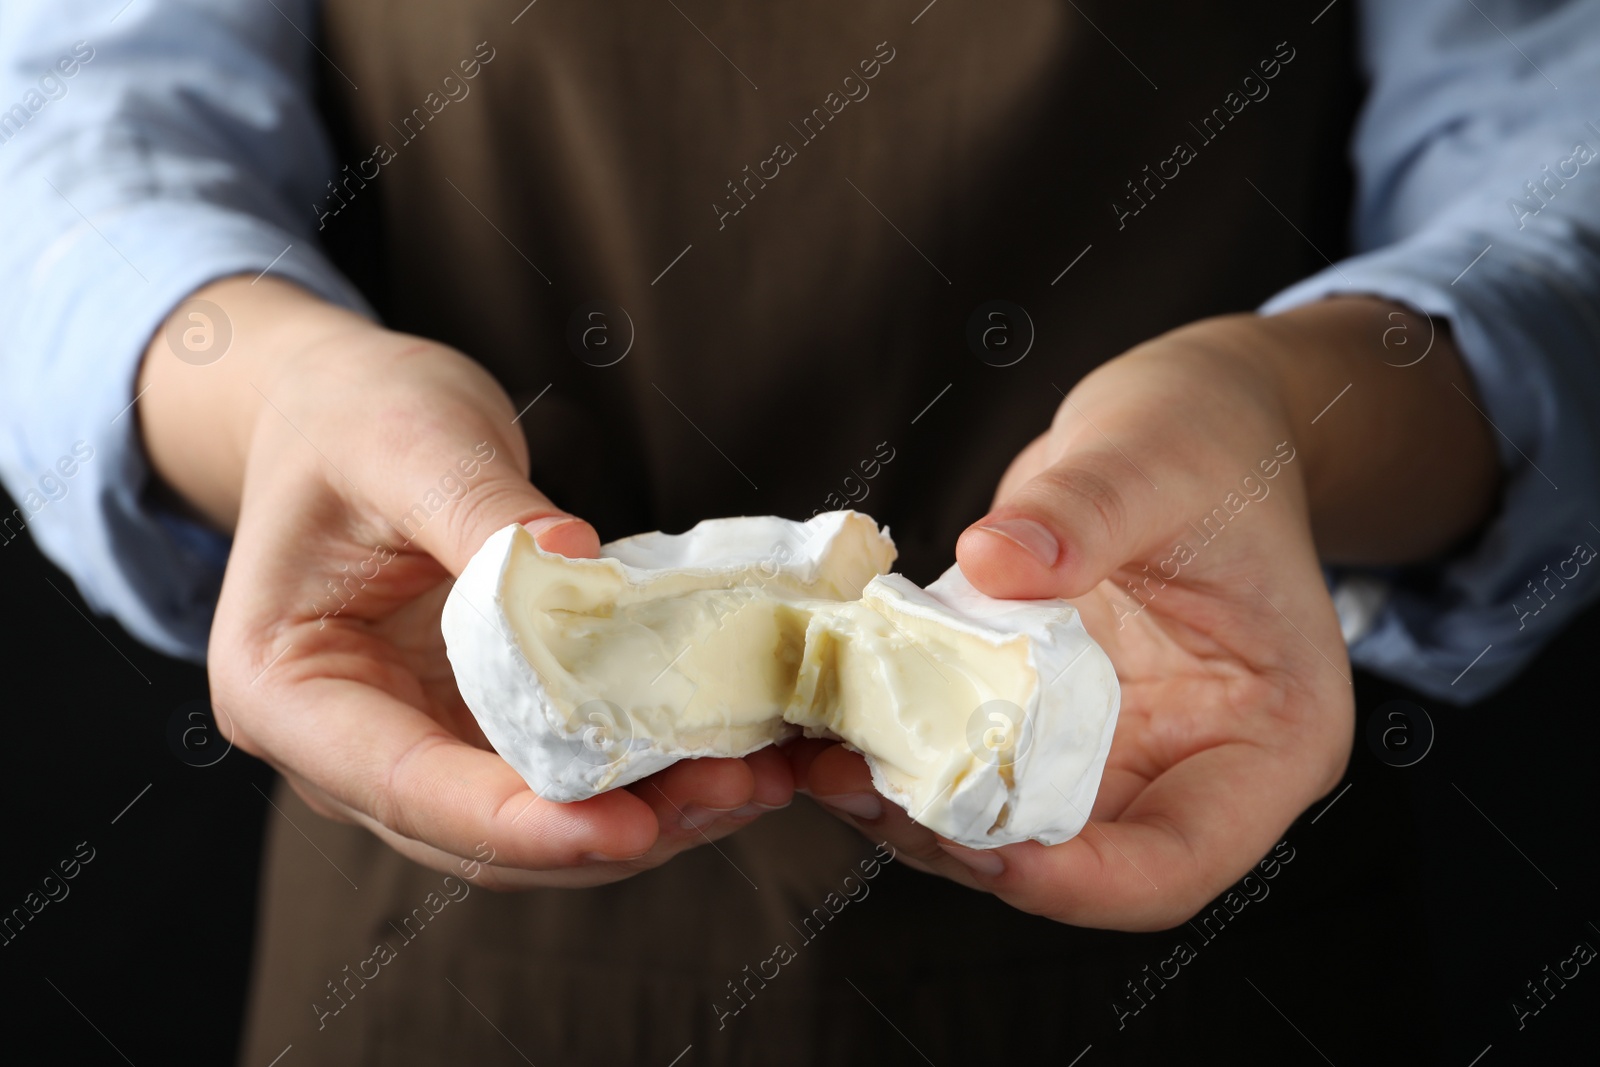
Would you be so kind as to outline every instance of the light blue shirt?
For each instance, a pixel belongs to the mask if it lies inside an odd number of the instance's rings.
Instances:
[[[308,209],[336,168],[312,98],[316,2],[306,0],[13,0],[0,7],[0,476],[20,506],[0,521],[0,551],[26,528],[96,610],[113,615],[138,638],[173,655],[202,660],[228,543],[148,504],[150,474],[131,407],[140,355],[167,315],[194,290],[220,277],[271,271],[337,303],[371,314],[358,293],[318,252]],[[1335,576],[1335,594],[1356,663],[1442,699],[1465,702],[1501,686],[1600,591],[1600,567],[1588,562],[1600,540],[1600,64],[1600,3],[1577,0],[1370,0],[1360,5],[1362,55],[1373,87],[1351,148],[1359,179],[1354,255],[1271,299],[1262,310],[1271,313],[1340,292],[1377,294],[1446,321],[1478,382],[1479,408],[1495,428],[1507,479],[1502,508],[1471,546],[1431,570]],[[1427,339],[1399,331],[1388,339],[1396,374],[1427,351]]]

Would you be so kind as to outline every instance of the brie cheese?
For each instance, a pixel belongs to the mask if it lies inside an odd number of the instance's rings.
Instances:
[[[681,536],[651,532],[604,545],[597,560],[570,559],[543,551],[521,525],[493,534],[464,570],[443,608],[443,633],[460,692],[492,745],[544,799],[573,802],[640,779],[686,757],[739,756],[802,734],[840,739],[866,757],[876,788],[920,823],[961,844],[983,848],[1030,839],[1053,845],[1079,833],[1092,806],[1115,726],[1120,690],[1111,664],[1066,601],[1002,601],[982,595],[953,566],[925,590],[888,570],[896,554],[891,539],[867,515],[840,510],[799,523],[768,516],[707,520]]]

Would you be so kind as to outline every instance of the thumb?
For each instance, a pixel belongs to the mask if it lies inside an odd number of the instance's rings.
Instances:
[[[393,523],[410,544],[434,557],[453,575],[459,575],[476,552],[493,533],[513,523],[525,525],[543,549],[571,557],[593,558],[601,545],[592,525],[556,506],[527,479],[511,450],[483,441],[466,460],[458,458],[445,468],[451,472],[416,496],[416,501],[404,505]],[[428,465],[416,469],[437,469]]]
[[[1117,454],[1086,451],[1071,453],[1033,477],[961,534],[955,551],[964,576],[982,593],[1004,599],[1072,598],[1084,595],[1121,566],[1144,552],[1157,524],[1155,489]]]

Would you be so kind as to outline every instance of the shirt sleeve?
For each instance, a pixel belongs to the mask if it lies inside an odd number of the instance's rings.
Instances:
[[[1410,306],[1447,324],[1478,386],[1476,406],[1494,429],[1506,484],[1498,511],[1470,546],[1431,566],[1381,573],[1344,572],[1334,577],[1353,662],[1443,700],[1466,704],[1508,682],[1563,626],[1600,595],[1600,564],[1592,564],[1600,537],[1600,230],[1600,135],[1594,103],[1600,96],[1600,4],[1562,0],[1407,0],[1403,3],[1368,0],[1362,7],[1362,52],[1371,87],[1352,147],[1358,182],[1354,256],[1273,297],[1261,310],[1274,313],[1337,293],[1373,294]],[[1383,339],[1396,375],[1425,356],[1431,337],[1409,336],[1398,326]]]
[[[114,616],[137,638],[171,655],[202,660],[228,546],[227,538],[150,506],[148,468],[132,407],[140,357],[165,318],[196,289],[223,276],[272,272],[338,304],[371,314],[359,295],[315,248],[315,201],[334,167],[312,96],[316,7],[313,0],[51,0],[0,7],[0,274],[0,476],[17,506],[0,520],[0,550],[26,529],[96,611]]]

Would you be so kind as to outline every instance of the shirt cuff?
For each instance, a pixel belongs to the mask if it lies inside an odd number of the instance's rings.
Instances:
[[[1600,540],[1588,503],[1600,497],[1597,434],[1584,415],[1600,408],[1600,371],[1591,355],[1598,343],[1591,305],[1597,270],[1577,242],[1530,245],[1478,232],[1422,235],[1339,263],[1271,298],[1259,311],[1271,315],[1333,295],[1372,295],[1406,305],[1447,324],[1477,387],[1477,398],[1453,398],[1476,407],[1493,428],[1505,475],[1498,508],[1472,542],[1430,565],[1379,570],[1339,569],[1334,599],[1344,605],[1352,662],[1441,700],[1464,704],[1480,699],[1511,680],[1562,627],[1600,594],[1600,575],[1570,573],[1571,564]],[[1436,339],[1397,324],[1382,338],[1396,375],[1428,356]]]

